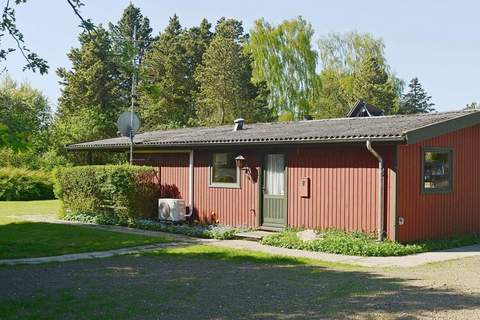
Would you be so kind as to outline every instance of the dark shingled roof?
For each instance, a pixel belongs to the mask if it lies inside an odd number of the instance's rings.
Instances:
[[[199,127],[147,132],[136,135],[134,139],[136,147],[182,147],[208,145],[223,145],[227,144],[244,145],[272,144],[281,143],[293,143],[360,142],[368,140],[379,142],[391,141],[396,142],[408,142],[408,133],[417,131],[440,124],[444,127],[452,121],[461,122],[465,118],[469,118],[471,124],[473,118],[477,121],[480,112],[462,110],[464,111],[445,112],[425,114],[384,116],[357,118],[345,118],[299,121],[268,123],[245,124],[244,129],[239,131],[233,131],[233,125],[213,127]],[[71,150],[108,149],[124,149],[129,146],[129,139],[125,137],[114,138],[68,145],[67,149]]]

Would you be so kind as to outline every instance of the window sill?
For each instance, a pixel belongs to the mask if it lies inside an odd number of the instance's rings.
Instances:
[[[426,195],[437,194],[448,194],[453,192],[454,191],[450,188],[448,189],[423,189],[421,193]]]
[[[211,183],[207,186],[210,188],[220,188],[235,189],[239,189],[241,188],[239,183]]]

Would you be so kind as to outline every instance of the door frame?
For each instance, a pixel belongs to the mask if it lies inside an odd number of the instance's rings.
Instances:
[[[258,190],[259,198],[259,212],[257,222],[259,228],[278,229],[285,229],[288,225],[288,160],[288,154],[286,149],[282,148],[276,149],[268,149],[260,151],[258,156],[259,160]],[[267,154],[283,154],[284,158],[284,205],[283,203],[285,215],[283,221],[283,226],[263,226],[264,208],[264,193],[265,171],[265,163]]]

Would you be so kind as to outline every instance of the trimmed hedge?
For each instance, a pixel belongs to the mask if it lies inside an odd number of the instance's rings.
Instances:
[[[147,167],[124,165],[107,165],[103,166],[81,166],[57,169],[55,173],[56,182],[55,193],[62,202],[62,209],[61,214],[64,218],[75,220],[75,216],[90,216],[94,219],[107,220],[120,224],[130,224],[136,218],[150,218],[154,216],[156,205],[155,200],[160,194],[160,188],[154,181],[154,169]]]
[[[19,168],[8,167],[4,168],[0,168],[0,201],[40,200],[54,199],[53,182],[50,174],[40,171],[36,171]]]
[[[322,236],[319,240],[303,241],[298,238],[296,233],[299,230],[291,229],[285,231],[273,234],[262,239],[261,243],[267,245],[296,249],[315,251],[339,254],[361,256],[400,256],[420,253],[430,251],[452,248],[480,243],[480,238],[473,235],[460,236],[448,239],[423,241],[409,244],[403,244],[386,240],[378,242],[373,234],[358,232],[349,232],[338,230],[325,230],[320,232]]]

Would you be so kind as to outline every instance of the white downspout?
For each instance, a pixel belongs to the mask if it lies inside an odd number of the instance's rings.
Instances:
[[[378,241],[382,241],[383,237],[384,214],[383,213],[384,183],[384,167],[383,158],[372,148],[370,139],[366,141],[366,146],[368,150],[378,161],[378,175],[377,204],[377,233]]]
[[[185,217],[189,217],[193,215],[194,201],[193,202],[194,197],[193,192],[194,194],[194,184],[193,186],[194,180],[194,153],[193,149],[189,151],[189,190],[188,205],[190,209],[189,215],[188,213]]]

